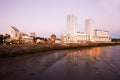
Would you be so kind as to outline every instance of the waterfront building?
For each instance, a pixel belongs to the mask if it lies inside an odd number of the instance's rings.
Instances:
[[[86,41],[87,40],[87,36],[86,33],[80,32],[76,32],[77,22],[77,16],[74,14],[71,14],[67,15],[67,33],[62,36],[62,38],[61,38],[64,43],[80,43],[82,41]]]
[[[74,14],[71,14],[67,15],[67,32],[64,36],[64,40],[68,43],[72,42],[76,42],[76,34],[77,20],[77,16]]]
[[[77,37],[76,37],[79,43],[81,41],[86,41],[87,39],[87,34],[83,32],[77,32]]]
[[[93,41],[91,40],[93,40],[94,32],[94,20],[90,18],[88,19],[86,19],[85,22],[85,31],[87,35],[87,40]]]
[[[10,36],[12,40],[15,39],[15,40],[19,40],[20,41],[21,40],[25,42],[26,43],[34,42],[33,39],[33,38],[35,35],[35,33],[31,33],[30,37],[28,34],[27,34],[23,32],[20,32],[17,28],[12,26],[11,28],[10,26]],[[32,37],[31,38],[31,36],[32,36]]]
[[[76,30],[77,22],[77,16],[74,14],[69,14],[67,17],[67,34],[73,36],[76,34]]]
[[[10,36],[13,40],[14,39],[18,40],[20,38],[20,34],[19,36],[20,32],[17,28],[12,26],[11,28],[10,26]]]
[[[94,36],[95,42],[107,42],[111,41],[109,34],[109,32],[105,30],[99,29],[95,29],[97,30],[94,30],[95,35]]]
[[[61,36],[61,39],[63,43],[76,43],[87,42],[91,41],[92,42],[104,42],[102,41],[106,42],[111,41],[109,37],[109,32],[105,30],[97,30],[99,29],[94,30],[94,20],[90,18],[85,20],[85,33],[83,32],[76,32],[77,16],[73,14],[69,14],[67,17],[67,33]]]
[[[69,34],[64,34],[61,39],[62,39],[64,43],[79,43],[87,40],[87,39],[86,35],[87,37],[86,33],[82,32],[77,32],[76,35],[72,36],[68,35]]]

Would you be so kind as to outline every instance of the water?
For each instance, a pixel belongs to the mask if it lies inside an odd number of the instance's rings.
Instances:
[[[120,46],[109,46],[107,47],[97,47],[86,49],[68,50],[62,50],[46,52],[41,53],[32,55],[21,56],[17,57],[4,59],[0,59],[0,80],[120,80]]]

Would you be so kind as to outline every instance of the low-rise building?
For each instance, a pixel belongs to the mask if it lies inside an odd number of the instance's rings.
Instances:
[[[20,32],[17,28],[12,26],[11,28],[10,26],[10,36],[13,40],[14,39],[18,40],[20,37]]]
[[[30,35],[28,35],[25,33],[24,32],[20,32],[17,28],[12,26],[11,28],[10,26],[10,35],[11,39],[16,40],[22,41],[21,40],[25,42],[26,43],[32,42],[30,43],[34,42],[34,37],[36,36],[35,33],[30,33]]]
[[[64,43],[78,43],[82,41],[87,41],[87,35],[83,32],[77,32],[76,34],[71,36],[72,35],[66,34],[61,37],[61,38]]]
[[[109,32],[105,30],[97,29],[95,30],[94,31],[94,35],[95,33],[94,40],[96,42],[107,42],[111,41],[110,37],[109,36]]]

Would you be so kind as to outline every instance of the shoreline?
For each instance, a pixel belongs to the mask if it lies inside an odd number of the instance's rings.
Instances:
[[[43,52],[55,50],[61,50],[72,49],[81,48],[79,49],[94,47],[98,47],[109,46],[113,46],[120,45],[120,43],[94,43],[80,44],[71,43],[69,44],[65,44],[61,45],[63,44],[48,45],[33,44],[24,44],[14,45],[16,44],[10,45],[0,45],[0,58],[14,57],[19,56],[32,54],[36,54],[40,52]]]

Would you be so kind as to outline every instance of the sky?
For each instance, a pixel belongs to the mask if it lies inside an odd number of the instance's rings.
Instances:
[[[67,30],[66,31],[67,19],[67,15],[72,13],[77,15],[77,31],[80,32],[85,32],[85,20],[89,18],[92,18],[94,21],[94,29],[101,29],[108,30],[110,34],[110,37],[115,38],[120,38],[120,0],[0,0],[0,34],[10,33],[10,27],[13,26],[17,27],[21,32],[24,32],[28,34],[31,32],[35,32],[37,36],[42,37],[50,37],[52,33],[53,34],[54,34],[58,37],[59,37],[63,34],[65,34]]]

